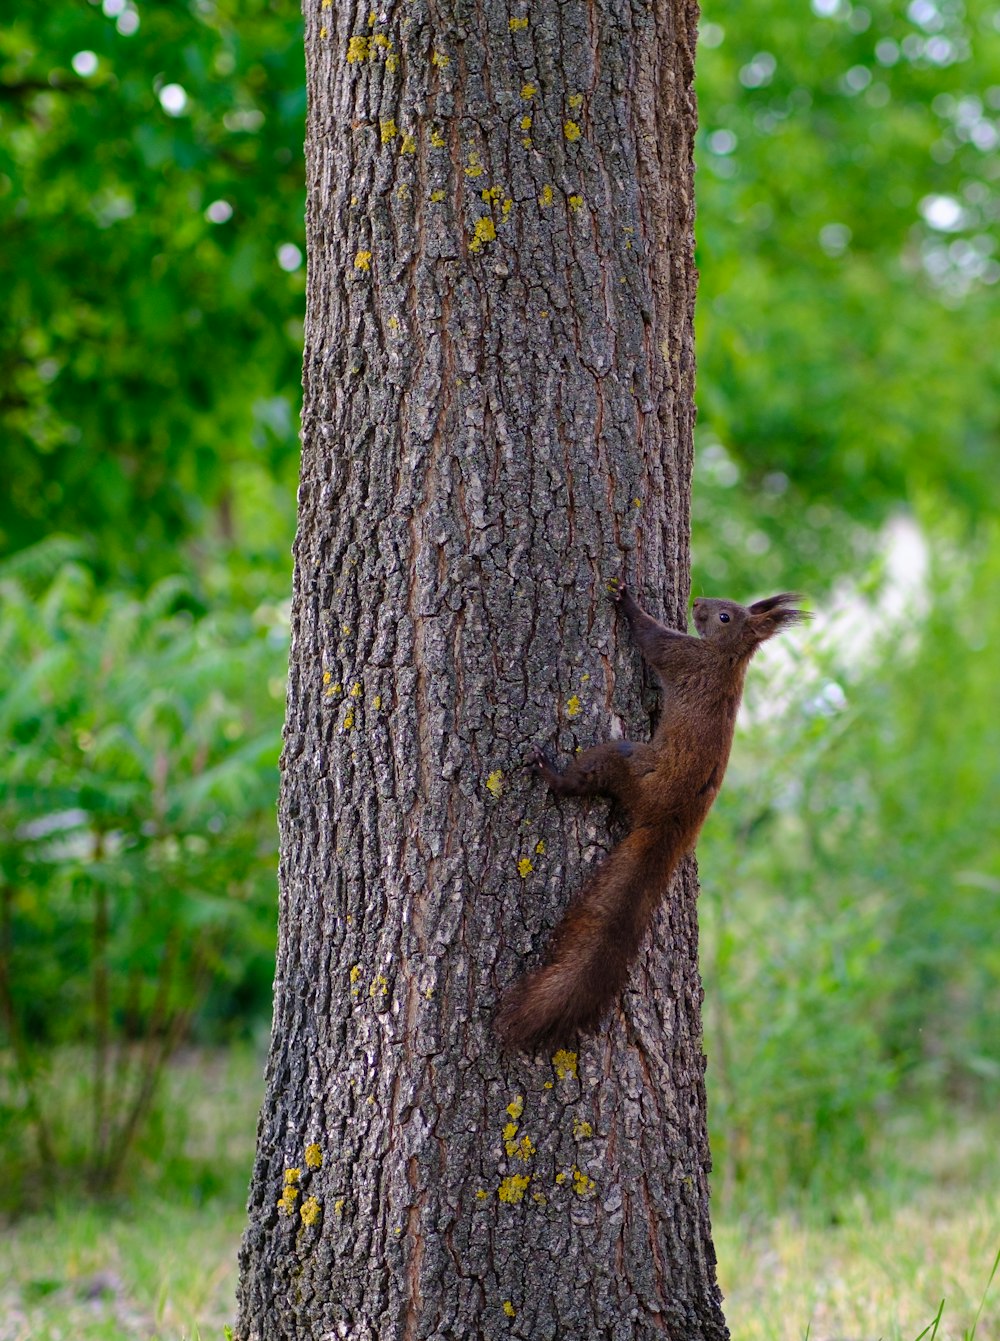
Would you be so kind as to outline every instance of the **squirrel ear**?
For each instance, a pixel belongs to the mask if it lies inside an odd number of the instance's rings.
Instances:
[[[761,640],[766,639],[783,629],[806,621],[812,617],[811,613],[795,607],[795,603],[804,599],[799,593],[785,592],[756,602],[749,607],[750,623]]]

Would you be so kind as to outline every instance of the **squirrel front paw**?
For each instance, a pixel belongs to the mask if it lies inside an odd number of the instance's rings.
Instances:
[[[529,754],[525,762],[524,767],[537,774],[541,774],[547,769],[551,767],[550,762],[541,747],[535,745]]]
[[[615,577],[611,579],[607,586],[610,597],[613,603],[620,605],[625,598],[629,595],[624,579]]]

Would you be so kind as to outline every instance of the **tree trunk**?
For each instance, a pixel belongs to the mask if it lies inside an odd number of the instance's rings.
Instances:
[[[378,10],[307,0],[309,271],[303,439],[281,823],[281,913],[274,1029],[242,1257],[238,1338],[641,1338],[725,1338],[708,1217],[708,1168],[693,863],[677,879],[627,993],[600,1036],[537,1059],[502,1056],[490,1027],[500,993],[537,958],[568,899],[611,844],[606,807],[554,800],[521,767],[533,742],[567,753],[613,735],[648,735],[653,698],[605,590],[611,577],[627,575],[645,605],[682,628],[686,611],[693,410],[693,61],[697,8],[691,0],[451,4],[391,1]]]

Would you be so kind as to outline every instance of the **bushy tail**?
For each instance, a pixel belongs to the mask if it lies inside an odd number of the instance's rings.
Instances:
[[[544,965],[518,980],[505,996],[497,1017],[497,1030],[506,1047],[528,1051],[569,1041],[576,1031],[593,1032],[606,1010],[623,990],[632,961],[685,846],[678,835],[661,829],[639,828],[632,831],[601,866],[574,901],[554,933]]]

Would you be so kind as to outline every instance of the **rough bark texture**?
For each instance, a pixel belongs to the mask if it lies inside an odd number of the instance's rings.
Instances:
[[[566,752],[612,735],[649,732],[649,705],[637,656],[606,595],[607,580],[623,572],[651,610],[682,627],[688,588],[688,510],[693,424],[692,81],[697,6],[685,0],[390,2],[380,8],[306,0],[310,268],[302,464],[281,822],[281,916],[274,1031],[242,1259],[238,1338],[283,1338],[725,1338],[710,1236],[694,870],[677,880],[624,999],[600,1037],[543,1058],[502,1057],[490,1028],[499,994],[538,954],[565,903],[612,841],[606,807],[554,800],[521,767],[533,742]]]

